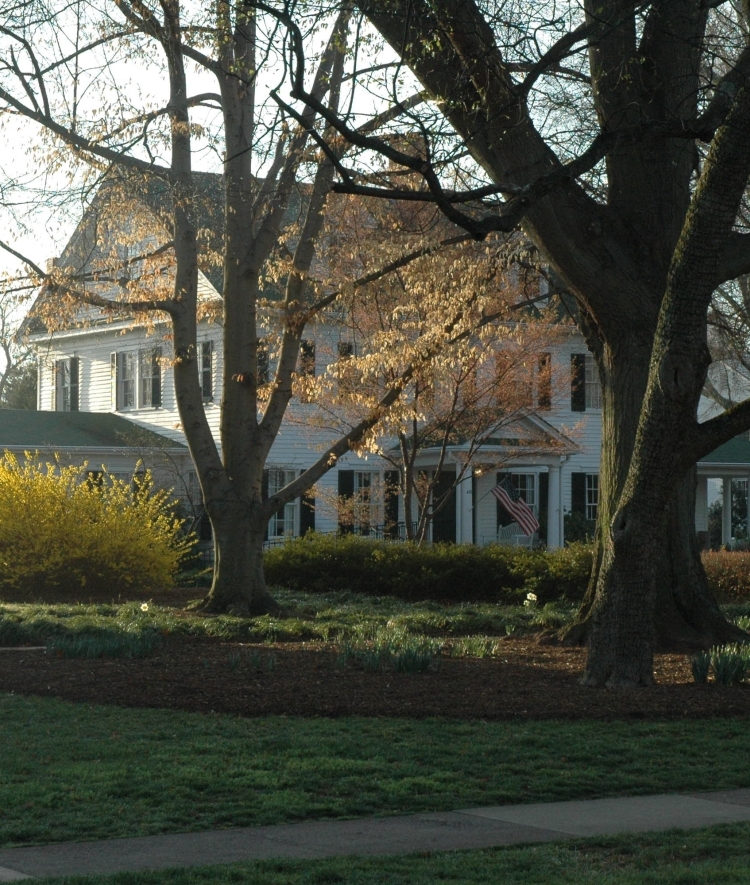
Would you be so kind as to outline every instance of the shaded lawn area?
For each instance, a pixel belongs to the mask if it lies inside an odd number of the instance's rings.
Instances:
[[[497,722],[369,718],[309,719],[282,717],[242,719],[229,716],[71,704],[57,700],[0,695],[0,843],[6,846],[280,823],[305,819],[350,818],[488,805],[680,791],[750,787],[750,729],[745,718],[666,722]]]
[[[735,885],[750,883],[750,823],[689,831],[671,831],[667,833],[579,840],[564,843],[391,858],[343,858],[309,861],[266,861],[235,865],[142,873],[127,873],[106,877],[73,877],[45,879],[46,885],[252,885],[323,885],[327,883],[349,883],[353,885],[433,885],[436,881],[455,885],[577,885],[589,883],[603,885]]]

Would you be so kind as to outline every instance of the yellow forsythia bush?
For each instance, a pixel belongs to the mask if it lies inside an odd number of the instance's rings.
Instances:
[[[30,599],[51,596],[73,600],[91,593],[119,594],[136,591],[147,593],[169,588],[181,558],[192,546],[193,540],[181,533],[182,521],[174,517],[169,492],[155,489],[150,473],[140,477],[137,487],[102,473],[94,483],[87,475],[87,467],[66,467],[55,464],[40,466],[28,458],[22,462],[7,453],[0,461],[0,597],[4,590]]]

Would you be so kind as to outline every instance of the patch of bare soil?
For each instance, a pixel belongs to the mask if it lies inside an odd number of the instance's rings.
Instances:
[[[156,652],[144,659],[68,659],[37,649],[0,652],[0,691],[62,698],[72,701],[205,712],[211,711],[251,717],[259,715],[441,717],[472,719],[684,719],[750,715],[750,686],[723,687],[693,684],[687,656],[670,654],[657,656],[655,686],[642,690],[592,690],[578,685],[586,652],[577,648],[537,645],[534,637],[508,638],[497,657],[485,659],[443,659],[438,670],[425,673],[369,672],[352,663],[340,668],[336,651],[316,643],[257,645],[168,637]]]

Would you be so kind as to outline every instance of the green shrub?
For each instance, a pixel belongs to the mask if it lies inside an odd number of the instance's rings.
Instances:
[[[703,684],[707,683],[709,673],[711,664],[711,653],[706,651],[695,654],[691,658],[691,668],[693,677],[696,684]]]
[[[742,551],[707,551],[702,554],[702,559],[710,587],[719,602],[726,603],[750,600],[750,552]]]
[[[51,637],[47,642],[47,651],[68,658],[88,658],[111,657],[139,658],[148,655],[161,641],[158,633],[153,630],[147,630],[140,633],[117,633]]]
[[[511,547],[441,544],[418,546],[414,544],[379,542],[351,535],[341,537],[311,533],[268,551],[265,556],[265,573],[269,583],[300,591],[315,592],[350,591],[376,596],[392,595],[408,600],[439,600],[444,602],[481,601],[520,604],[529,592],[535,593],[541,605],[562,597],[579,601],[585,592],[592,561],[591,550],[583,544],[548,552]]]
[[[741,683],[744,679],[748,669],[748,653],[749,649],[745,646],[735,645],[728,645],[712,648],[711,653],[711,666],[713,670],[716,683],[722,685],[732,685]]]
[[[26,599],[49,598],[75,600],[99,593],[117,595],[137,589],[145,595],[170,588],[181,558],[192,545],[192,540],[181,533],[181,521],[175,518],[168,492],[154,489],[150,475],[146,474],[136,488],[104,473],[98,482],[87,481],[87,467],[40,466],[29,460],[21,461],[8,454],[0,460],[0,594]]]

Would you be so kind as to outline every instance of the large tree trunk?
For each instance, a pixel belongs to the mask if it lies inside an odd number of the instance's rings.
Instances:
[[[642,623],[640,629],[650,632],[659,650],[690,651],[748,637],[723,616],[709,588],[702,562],[694,526],[696,471],[692,469],[674,494],[666,519],[653,528],[654,535],[648,538],[648,548],[617,551],[617,556],[623,559],[623,575],[635,575],[643,563],[655,570],[656,599],[651,626]],[[606,346],[599,355],[602,381],[602,445],[599,499],[599,517],[596,534],[594,564],[586,595],[575,623],[561,631],[560,638],[567,644],[588,644],[597,600],[611,591],[606,575],[614,555],[610,529],[626,479],[648,376],[649,341],[630,340],[626,359],[621,350],[617,359]]]
[[[212,586],[202,605],[202,610],[214,613],[228,613],[245,616],[277,612],[280,608],[268,591],[265,581],[263,565],[263,548],[266,522],[236,510],[226,510],[212,520],[215,552],[215,562]]]

